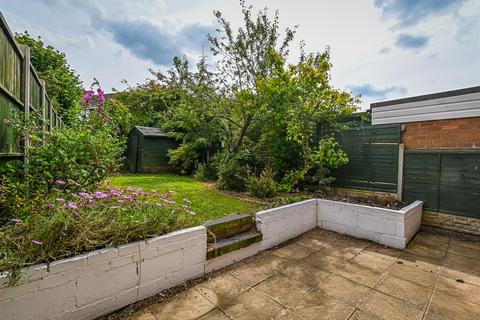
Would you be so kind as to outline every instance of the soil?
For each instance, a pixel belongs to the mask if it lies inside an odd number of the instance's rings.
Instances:
[[[388,195],[364,195],[336,194],[326,195],[325,199],[338,201],[371,206],[390,209],[398,210],[410,204],[409,202],[405,202],[399,201],[394,196]]]

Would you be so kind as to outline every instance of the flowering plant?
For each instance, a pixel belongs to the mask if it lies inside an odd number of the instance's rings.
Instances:
[[[198,224],[201,219],[191,207],[192,205],[188,199],[179,202],[173,201],[174,191],[161,194],[155,191],[146,191],[140,188],[117,189],[113,188],[105,188],[90,192],[73,192],[67,195],[49,197],[41,202],[40,208],[34,213],[23,218],[17,217],[12,219],[0,229],[0,271],[8,271],[11,284],[15,283],[20,275],[22,268],[36,264],[64,258],[100,248],[119,245],[151,237]]]

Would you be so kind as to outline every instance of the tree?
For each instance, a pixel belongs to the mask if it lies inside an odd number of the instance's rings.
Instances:
[[[221,116],[217,112],[217,106],[221,103],[222,99],[218,92],[214,74],[207,69],[205,57],[200,58],[195,71],[189,71],[189,63],[187,59],[174,57],[174,67],[165,73],[159,72],[152,72],[163,86],[176,93],[178,99],[170,102],[160,118],[158,124],[173,137],[182,143],[181,147],[170,151],[170,163],[179,168],[184,173],[192,173],[197,167],[208,168],[211,157],[221,146],[221,137],[229,131],[223,126]]]
[[[293,38],[295,33],[294,29],[287,28],[282,40],[279,30],[278,12],[276,12],[272,21],[269,17],[267,8],[259,11],[255,18],[251,6],[246,6],[244,0],[240,2],[245,27],[240,27],[235,34],[230,24],[219,11],[213,11],[219,25],[217,36],[207,35],[212,46],[211,50],[216,60],[216,64],[218,71],[218,79],[223,95],[228,98],[220,111],[223,118],[227,120],[232,132],[232,140],[226,142],[230,152],[234,154],[238,152],[242,146],[249,129],[258,120],[258,116],[262,108],[262,102],[261,97],[257,91],[257,87],[260,80],[270,77],[273,71],[272,58],[272,53],[276,52],[285,58],[289,54],[288,47]]]
[[[24,33],[16,33],[15,38],[18,43],[26,45],[30,47],[31,61],[40,78],[45,81],[46,91],[52,102],[54,107],[59,111],[64,121],[70,123],[69,117],[74,117],[78,116],[78,105],[83,93],[82,83],[75,71],[67,62],[65,54],[55,49],[49,45],[45,45],[40,36],[36,39],[32,38],[26,30]]]

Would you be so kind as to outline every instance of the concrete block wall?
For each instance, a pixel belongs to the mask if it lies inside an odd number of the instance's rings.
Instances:
[[[394,210],[328,200],[317,199],[317,223],[318,227],[359,238],[369,239],[369,240],[403,250],[420,227],[423,202],[418,201],[400,210]]]
[[[279,207],[259,212],[256,215],[256,219],[257,229],[263,233],[263,239],[260,245],[260,249],[263,250],[267,249],[298,236],[307,231],[317,227],[317,200],[315,199],[308,200]]]
[[[163,290],[180,284],[187,280],[200,277],[277,245],[317,227],[331,230],[361,238],[365,238],[397,248],[404,248],[420,226],[422,210],[422,202],[417,202],[399,211],[325,200],[312,199],[256,213],[257,229],[263,233],[263,240],[250,246],[206,261],[207,239],[206,230],[203,226],[186,229],[149,239],[114,248],[110,248],[67,259],[54,262],[49,265],[38,265],[27,270],[24,275],[20,284],[8,288],[6,276],[0,276],[0,320],[15,320],[34,319],[38,320],[81,319],[89,320],[114,311],[134,302],[151,296]]]
[[[50,319],[93,319],[116,310],[136,301],[153,295],[165,289],[179,284],[189,279],[196,278],[203,275],[206,258],[206,231],[204,227],[195,227],[123,246],[96,251],[84,255],[62,260],[46,265],[35,266],[27,271],[20,284],[13,287],[6,287],[6,277],[0,278],[0,320]]]

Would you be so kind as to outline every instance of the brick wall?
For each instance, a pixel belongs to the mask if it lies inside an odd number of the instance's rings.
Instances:
[[[480,117],[475,117],[471,118],[455,119],[418,122],[405,124],[405,129],[402,133],[402,140],[407,150],[427,150],[450,149],[480,149]]]

